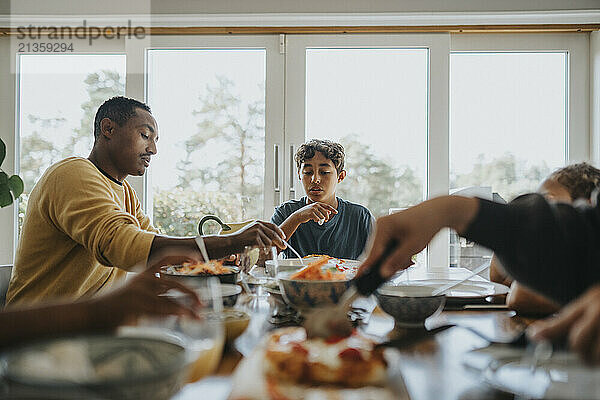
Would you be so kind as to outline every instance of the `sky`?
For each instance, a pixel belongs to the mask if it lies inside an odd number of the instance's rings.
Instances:
[[[450,96],[451,169],[455,173],[469,172],[480,152],[490,159],[510,152],[531,164],[545,162],[551,168],[562,165],[565,159],[566,54],[562,53],[477,53],[451,55]],[[411,166],[421,177],[425,168],[427,116],[427,49],[308,49],[307,54],[306,114],[306,136],[336,139],[353,132],[370,145],[374,151],[394,164]],[[154,184],[165,188],[175,184],[172,178],[176,160],[184,156],[180,144],[187,135],[197,132],[198,118],[191,114],[201,106],[198,98],[207,84],[215,84],[217,75],[226,76],[235,83],[235,90],[243,106],[260,96],[259,85],[266,80],[265,53],[263,49],[241,50],[158,50],[150,52],[148,58],[148,101],[159,124],[159,153],[150,166]],[[33,128],[26,117],[29,113],[43,117],[61,116],[67,119],[67,124],[58,130],[48,130],[43,133],[58,143],[78,125],[82,115],[81,104],[88,99],[82,83],[87,74],[104,68],[125,72],[125,55],[22,55],[20,82],[21,88],[20,99],[21,132],[25,136]],[[219,149],[210,149],[199,154],[200,162],[210,164],[222,157]]]

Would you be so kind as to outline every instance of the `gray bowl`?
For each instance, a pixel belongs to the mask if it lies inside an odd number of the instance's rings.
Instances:
[[[433,296],[432,293],[435,288],[420,286],[401,285],[401,286],[384,285],[375,292],[375,295],[381,308],[387,313],[393,317],[397,326],[420,327],[424,325],[426,319],[441,312],[445,303],[445,295],[441,295]]]
[[[15,395],[21,392],[40,398],[74,398],[169,399],[183,387],[186,372],[185,349],[177,344],[155,338],[133,337],[120,337],[108,335],[99,335],[54,339],[36,342],[11,350],[2,357],[2,372],[4,379],[10,382]]]
[[[239,296],[242,290],[240,286],[233,284],[221,284],[219,285],[224,308],[225,307],[233,307],[236,303]],[[181,302],[187,306],[191,305],[189,300],[185,294],[177,290],[171,290],[161,296],[167,296]],[[191,286],[191,289],[194,290],[200,299],[210,300],[212,298],[212,294],[208,288],[196,287]]]
[[[281,293],[285,301],[291,306],[299,310],[310,309],[315,307],[328,306],[336,304],[342,295],[349,287],[351,280],[320,281],[302,280],[293,280],[288,277],[296,271],[280,272],[277,276]]]

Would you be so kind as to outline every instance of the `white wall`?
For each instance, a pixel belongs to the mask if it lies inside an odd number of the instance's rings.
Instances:
[[[47,1],[33,0],[0,0],[0,15],[14,13],[37,14],[85,14],[94,15],[105,14],[146,13],[149,6],[154,14],[202,14],[255,13],[387,13],[422,12],[469,12],[526,11],[577,10],[596,9],[600,8],[598,0],[438,0],[303,0],[171,0],[136,0],[132,1],[112,0],[97,1],[93,0],[74,1],[70,0],[51,0]]]

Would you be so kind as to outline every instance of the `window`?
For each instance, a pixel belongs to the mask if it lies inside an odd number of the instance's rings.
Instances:
[[[565,163],[566,159],[567,130],[568,56],[566,52],[474,52],[470,53],[452,53],[451,58],[450,190],[472,186],[488,188],[490,197],[494,191],[507,201],[523,193],[535,191],[542,181],[551,171]]]
[[[427,149],[428,49],[374,48],[369,49],[309,48],[306,52],[306,139],[317,138],[338,141],[345,147],[347,177],[338,187],[339,196],[365,206],[376,216],[388,215],[390,209],[415,205],[423,200]]]
[[[125,55],[109,54],[65,55],[37,55],[28,54],[19,56],[19,98],[20,174],[24,180],[25,190],[19,202],[19,229],[26,209],[28,196],[36,182],[50,165],[64,158],[76,155],[87,157],[93,145],[93,122],[96,111],[102,102],[111,97],[125,94]]]
[[[406,35],[296,35],[288,37],[286,54],[286,112],[285,163],[290,169],[284,175],[284,200],[300,197],[302,189],[296,189],[297,180],[292,157],[295,149],[308,138],[317,137],[341,140],[348,149],[348,178],[338,186],[341,195],[369,207],[375,215],[385,215],[392,209],[406,207],[427,197],[447,192],[448,58],[450,35],[446,34]],[[428,265],[447,267],[448,239],[445,230],[432,241],[423,262]]]
[[[148,55],[148,100],[159,123],[160,135],[160,147],[151,168],[154,206],[153,210],[154,224],[164,233],[172,235],[193,235],[196,231],[198,222],[203,215],[214,214],[226,221],[237,221],[262,217],[265,133],[265,49],[190,49],[186,50],[149,50]]]
[[[152,48],[147,50],[147,99],[158,122],[160,139],[157,153],[150,167],[147,183],[147,191],[151,200],[149,204],[154,225],[167,235],[196,235],[198,221],[205,215],[214,214],[226,222],[268,218],[266,204],[273,204],[273,190],[265,191],[266,185],[273,185],[273,176],[274,162],[273,147],[274,135],[282,135],[283,107],[282,94],[283,56],[279,54],[277,37],[211,37],[201,41],[197,38],[175,37],[153,38]],[[173,43],[179,44],[178,48],[170,47]]]
[[[584,35],[459,35],[453,36],[450,68],[451,78],[450,110],[450,190],[454,192],[507,202],[520,194],[535,191],[550,172],[563,165],[582,160],[589,160],[588,75],[588,37]],[[450,265],[471,268],[476,267],[491,255],[490,251],[458,238],[454,233],[450,239]]]

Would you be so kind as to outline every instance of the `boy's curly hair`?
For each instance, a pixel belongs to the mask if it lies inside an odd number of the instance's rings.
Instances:
[[[600,170],[585,162],[573,164],[554,171],[548,178],[555,180],[566,188],[573,200],[580,198],[590,199],[591,195],[595,188],[600,185]]]
[[[344,148],[341,144],[329,140],[311,139],[311,140],[301,145],[295,155],[295,160],[298,170],[300,170],[301,166],[305,161],[314,157],[316,151],[320,152],[328,159],[332,161],[338,174],[344,169],[344,165],[345,153]]]

